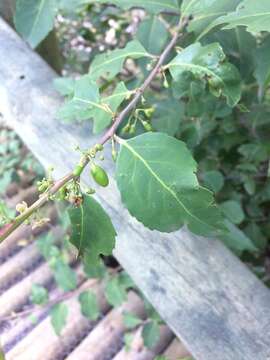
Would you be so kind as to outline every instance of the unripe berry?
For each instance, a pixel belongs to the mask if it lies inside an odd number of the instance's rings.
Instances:
[[[95,164],[92,164],[91,167],[91,174],[96,183],[103,187],[107,187],[109,183],[109,179],[107,174],[105,170],[101,167]]]

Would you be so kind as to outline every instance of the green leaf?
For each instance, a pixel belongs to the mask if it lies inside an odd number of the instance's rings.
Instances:
[[[53,272],[55,280],[59,287],[63,289],[65,291],[70,291],[75,289],[77,285],[77,277],[75,272],[68,264],[64,263],[61,259],[57,259],[54,263],[53,268]]]
[[[123,315],[123,321],[126,328],[131,329],[135,328],[136,327],[142,323],[142,320],[138,317],[134,315],[131,313],[125,312]]]
[[[63,303],[58,303],[60,304],[56,304],[52,309],[50,313],[51,317],[51,322],[53,327],[56,334],[56,335],[60,336],[62,330],[66,324],[68,313],[68,309],[67,305]]]
[[[216,170],[212,170],[204,173],[204,179],[205,185],[215,192],[219,192],[222,188],[224,184],[224,178],[221,172],[220,172]]]
[[[133,216],[149,228],[165,232],[176,231],[186,223],[190,230],[198,234],[205,235],[215,234],[223,228],[221,215],[214,203],[212,193],[204,188],[200,187],[195,174],[197,166],[189,151],[184,143],[163,133],[147,133],[129,140],[121,142],[121,146],[117,161],[116,175],[117,183],[123,202]]]
[[[36,241],[38,249],[42,255],[46,260],[49,260],[50,258],[51,253],[51,249],[54,245],[55,240],[54,237],[51,232],[48,232],[48,233],[42,236]]]
[[[106,78],[108,80],[114,78],[122,69],[124,62],[127,58],[138,59],[144,57],[152,57],[136,39],[132,41],[128,42],[126,46],[122,49],[118,49],[102,54],[96,56],[90,66],[89,72],[89,76],[94,80],[98,79],[100,77]]]
[[[169,34],[167,29],[164,23],[158,18],[154,16],[141,22],[137,31],[136,37],[148,52],[152,54],[159,55],[164,48],[168,39]]]
[[[60,109],[58,113],[58,117],[62,119],[67,121],[74,120],[85,120],[90,118],[92,114],[91,110],[95,107],[100,108],[99,101],[100,101],[99,90],[96,84],[88,75],[84,75],[79,79],[75,81],[73,93],[73,97],[63,105]]]
[[[99,133],[111,123],[112,119],[116,112],[119,106],[124,100],[130,96],[131,92],[127,90],[127,89],[123,82],[119,82],[112,95],[105,97],[101,99],[100,104],[103,108],[95,108],[91,115],[94,121],[94,126],[93,130],[94,134]]]
[[[29,44],[34,48],[42,41],[53,28],[55,11],[54,4],[54,0],[17,0],[16,5],[15,19],[14,20],[16,29]]]
[[[114,276],[113,278],[109,280],[106,284],[105,290],[105,294],[106,298],[109,303],[110,304],[115,307],[122,305],[127,299],[127,294],[126,289],[121,283],[118,276]]]
[[[193,31],[199,34],[211,23],[220,16],[225,15],[230,11],[233,11],[240,2],[242,0],[203,0],[205,1],[199,0],[183,0],[181,8],[182,16],[192,16],[192,20],[190,22],[188,27],[189,31]]]
[[[84,291],[86,292],[82,292],[79,296],[79,300],[81,307],[81,311],[83,315],[89,319],[94,321],[97,320],[100,314],[99,306],[98,305],[96,296],[93,292],[89,291]]]
[[[79,250],[79,254],[86,255],[89,262],[98,265],[99,263],[99,254],[107,255],[111,254],[115,244],[115,239],[116,233],[109,217],[100,205],[90,196],[84,195],[83,202],[79,207],[72,207],[68,212],[70,217],[72,229],[72,234],[70,240],[73,245]]]
[[[125,346],[124,347],[126,352],[129,352],[131,350],[132,344],[134,338],[134,334],[132,332],[130,333],[125,333],[124,336],[124,342]]]
[[[222,49],[218,43],[214,43],[204,46],[199,43],[194,43],[186,48],[175,57],[167,66],[169,69],[174,80],[178,81],[182,74],[186,72],[192,72],[196,78],[209,82],[208,83],[211,93],[217,97],[224,95],[227,99],[228,104],[232,107],[236,105],[239,101],[241,96],[241,88],[239,72],[235,66],[226,61],[225,56]]]
[[[31,289],[30,300],[33,303],[37,305],[43,305],[47,303],[48,299],[48,293],[47,289],[42,286],[37,284],[33,284]]]
[[[270,36],[268,36],[263,42],[259,48],[255,49],[254,54],[255,64],[256,66],[255,73],[254,73],[259,85],[263,92],[269,84],[270,82]]]
[[[253,243],[244,233],[244,232],[239,229],[232,223],[228,220],[223,221],[227,227],[228,232],[224,233],[218,237],[225,243],[226,247],[227,246],[238,255],[241,255],[243,251],[247,251],[254,252],[258,250]]]
[[[244,212],[243,212],[241,204],[239,202],[232,200],[228,200],[219,205],[221,206],[220,207],[227,218],[232,222],[236,224],[239,224],[244,220],[245,216]]]
[[[160,336],[160,331],[158,323],[154,321],[149,321],[151,322],[146,323],[143,328],[142,333],[143,340],[146,347],[151,349],[152,348],[156,345],[159,340]]]
[[[158,13],[164,11],[169,11],[179,13],[179,8],[178,1],[176,0],[146,0],[148,1],[142,0],[92,0],[89,2],[98,3],[107,3],[115,5],[124,9],[129,9],[133,7],[136,7],[143,8],[149,12],[152,13]]]
[[[153,103],[153,108],[154,106],[155,111],[152,118],[152,124],[154,129],[160,132],[165,133],[171,136],[174,136],[179,128],[179,126],[184,117],[185,107],[184,103],[171,97],[163,100],[157,101]]]
[[[91,260],[89,260],[87,255],[86,253],[83,259],[83,267],[85,275],[89,278],[97,278],[101,279],[105,276],[106,272],[106,267],[101,259],[99,260],[98,264],[93,264],[92,265]]]
[[[248,31],[257,33],[263,31],[270,31],[270,2],[267,0],[261,0],[257,1],[251,0],[244,0],[237,6],[236,10],[218,18],[204,31],[204,33],[210,30],[214,27],[218,25],[226,24],[222,29],[230,29],[239,26],[246,26]]]
[[[62,95],[65,96],[69,95],[73,95],[74,91],[75,83],[75,79],[71,78],[67,78],[62,77],[54,79],[54,86],[57,91]]]

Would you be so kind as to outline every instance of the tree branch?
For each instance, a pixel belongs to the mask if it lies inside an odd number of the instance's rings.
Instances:
[[[153,80],[159,73],[167,57],[175,45],[181,33],[187,25],[189,20],[187,17],[179,20],[180,21],[171,40],[160,55],[154,67],[142,84],[136,91],[135,95],[129,103],[118,115],[111,126],[102,137],[99,144],[103,145],[113,137],[119,126],[126,117],[136,106],[141,99],[142,95],[149,86]],[[4,226],[0,231],[0,243],[4,240],[22,224],[34,213],[47,202],[50,200],[51,196],[55,194],[66,184],[72,180],[77,178],[77,175],[71,172],[53,184],[50,189],[40,196],[39,200],[38,200],[28,208],[21,214],[16,217],[11,223]],[[89,155],[84,155],[79,162],[83,170],[89,162]]]

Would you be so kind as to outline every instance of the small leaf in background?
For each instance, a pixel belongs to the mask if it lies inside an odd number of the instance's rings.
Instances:
[[[1,174],[0,181],[0,194],[2,194],[6,191],[7,187],[12,181],[13,174],[13,170],[8,170]]]
[[[153,359],[155,360],[169,360],[166,356],[162,355],[158,355],[158,356]]]
[[[83,258],[83,267],[85,275],[89,278],[96,278],[100,279],[104,277],[106,273],[106,267],[101,259],[98,264],[93,264],[91,263],[91,259],[89,260],[86,253],[86,255]]]
[[[212,94],[219,98],[222,94],[226,97],[228,105],[232,107],[236,105],[239,101],[241,96],[241,82],[240,75],[236,67],[228,62],[222,49],[218,43],[214,43],[203,46],[199,43],[194,43],[183,50],[167,65],[174,80],[177,82],[184,72],[192,72],[196,78],[200,79],[208,82],[209,88]]]
[[[96,295],[93,292],[89,291],[84,291],[86,292],[82,292],[79,296],[79,300],[81,307],[81,311],[83,315],[89,319],[94,321],[97,320],[100,314],[99,305],[98,307],[97,299]]]
[[[171,136],[174,136],[179,128],[180,124],[184,117],[185,113],[185,104],[182,102],[171,97],[170,98],[162,100],[161,99],[153,103],[154,111],[155,109],[152,119],[152,123],[153,127],[156,131],[166,133]]]
[[[178,1],[176,0],[146,0],[148,1],[140,0],[91,0],[91,2],[107,3],[112,4],[124,9],[130,9],[131,7],[135,7],[144,8],[147,12],[154,13],[158,13],[164,11],[169,11],[179,13],[180,9],[179,8]]]
[[[225,243],[226,247],[227,246],[234,252],[239,256],[243,253],[243,251],[255,252],[258,250],[250,238],[247,237],[244,232],[239,229],[232,223],[228,220],[223,221],[227,227],[228,232],[224,233],[218,237]]]
[[[44,235],[43,235],[36,241],[38,249],[42,255],[46,260],[49,260],[50,258],[51,250],[54,245],[54,237],[52,233],[50,232],[49,232]]]
[[[68,313],[68,309],[67,305],[63,303],[58,303],[60,304],[57,304],[52,308],[50,312],[51,320],[52,325],[56,334],[56,335],[60,336],[62,330],[66,324]]]
[[[242,208],[241,204],[239,202],[232,200],[228,200],[219,205],[225,215],[231,222],[235,224],[239,224],[245,219],[245,215]]]
[[[54,0],[17,0],[16,3],[15,21],[15,25],[16,29],[29,44],[34,48],[44,39],[53,28],[54,24],[55,9],[54,5]]]
[[[75,79],[71,78],[67,78],[62,77],[54,79],[54,86],[55,88],[61,95],[66,96],[73,95],[75,86]]]
[[[125,333],[124,336],[125,351],[128,352],[131,350],[132,343],[134,338],[134,334],[132,333]]]
[[[75,289],[77,285],[77,278],[76,273],[68,264],[64,263],[61,259],[57,259],[54,264],[53,268],[53,272],[55,280],[60,288],[64,290],[65,291],[70,291]]]
[[[159,341],[160,335],[160,331],[158,323],[154,321],[149,321],[151,322],[148,322],[143,326],[142,335],[144,343],[145,346],[150,349],[154,347],[157,343]]]
[[[142,320],[138,317],[134,315],[131,313],[125,312],[123,315],[123,321],[126,328],[131,329],[135,328],[136,327],[142,323]]]
[[[252,222],[246,226],[244,230],[247,236],[252,239],[252,241],[257,248],[264,251],[267,246],[267,239],[264,235],[260,228],[255,222]]]
[[[243,175],[242,178],[243,180],[243,184],[246,191],[249,195],[253,195],[255,193],[256,189],[256,184],[253,178],[249,176]]]
[[[71,207],[68,212],[70,217],[72,229],[72,233],[70,241],[78,250],[80,255],[86,255],[88,260],[91,264],[98,265],[100,258],[100,254],[107,255],[111,255],[113,249],[115,244],[115,239],[116,233],[109,217],[98,202],[91,197],[92,196],[85,195],[82,204],[78,207]]]
[[[162,133],[147,133],[122,142],[117,160],[116,175],[117,183],[124,204],[132,215],[150,229],[155,229],[164,232],[172,232],[187,224],[190,230],[201,235],[215,235],[224,228],[222,215],[214,204],[212,193],[207,189],[200,187],[195,174],[197,166],[191,154],[183,142]]]
[[[89,75],[91,79],[96,80],[100,77],[105,78],[109,80],[115,77],[122,69],[124,62],[127,58],[138,59],[142,57],[152,57],[136,39],[132,41],[128,42],[126,46],[122,49],[113,50],[107,53],[101,54],[96,56],[90,66]]]
[[[168,39],[169,34],[167,29],[164,23],[158,17],[152,16],[152,17],[141,22],[136,33],[137,38],[147,51],[151,54],[159,55],[164,48]]]
[[[224,185],[224,178],[221,172],[220,172],[216,170],[210,170],[212,171],[205,172],[203,176],[205,185],[210,188],[210,190],[214,191],[215,193],[220,191]]]
[[[76,80],[74,86],[74,92],[72,97],[68,99],[65,103],[59,110],[57,115],[57,117],[66,121],[79,120],[86,120],[91,118],[93,108],[99,107],[99,103],[100,99],[98,86],[88,75],[84,75],[79,79]]]
[[[120,285],[125,289],[127,290],[135,287],[135,285],[133,281],[129,275],[124,271],[120,271],[122,272],[118,275],[118,280]]]
[[[48,293],[47,289],[42,286],[37,284],[33,284],[31,289],[30,300],[33,304],[39,305],[43,305],[47,303],[48,299]]]
[[[106,298],[109,303],[110,304],[115,307],[122,305],[127,299],[127,294],[126,289],[120,282],[118,276],[115,276],[106,282],[105,293]]]

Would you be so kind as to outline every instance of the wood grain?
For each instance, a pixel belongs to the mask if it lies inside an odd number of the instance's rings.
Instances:
[[[97,196],[111,215],[118,233],[115,255],[137,284],[196,359],[201,360],[270,360],[270,292],[238,259],[217,240],[203,238],[192,235],[184,229],[172,234],[163,234],[149,231],[132,218],[123,207],[112,176],[110,187],[99,192]],[[91,135],[91,128],[89,124],[77,126],[65,125],[55,119],[55,114],[62,101],[53,88],[52,81],[56,75],[4,22],[0,20],[0,110],[8,124],[14,128],[45,167],[52,165],[56,168],[54,176],[58,177],[72,169],[80,155],[71,149],[79,143],[84,148],[96,142],[96,138]],[[104,165],[113,176],[114,167],[108,155]],[[86,170],[83,180],[88,183],[89,178]]]

